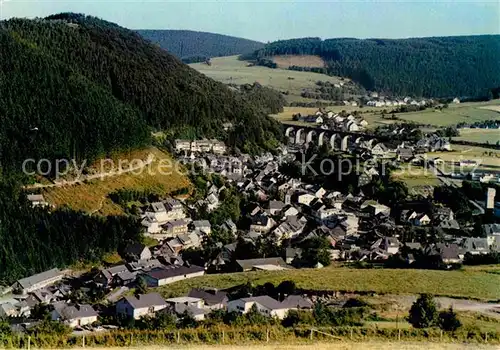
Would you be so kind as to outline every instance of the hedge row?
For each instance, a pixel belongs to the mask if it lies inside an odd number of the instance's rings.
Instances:
[[[94,346],[117,347],[153,344],[159,345],[168,344],[235,344],[272,341],[276,342],[308,339],[321,340],[333,340],[337,339],[359,341],[374,339],[382,340],[462,342],[475,343],[500,343],[500,332],[483,332],[476,329],[463,329],[452,333],[444,332],[438,329],[410,329],[347,327],[323,328],[286,328],[279,326],[262,327],[257,326],[237,328],[221,327],[158,331],[128,331],[124,330],[102,333],[96,333],[84,336],[48,336],[29,337],[25,335],[0,336],[0,348],[28,348],[28,341],[33,348],[65,348],[86,346],[90,347]]]

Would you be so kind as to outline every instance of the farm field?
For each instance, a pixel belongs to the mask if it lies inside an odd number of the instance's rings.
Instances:
[[[124,155],[122,159],[144,159],[146,154],[152,154],[154,158],[153,162],[142,170],[115,176],[106,177],[102,179],[96,179],[77,184],[59,187],[47,188],[41,191],[48,202],[56,207],[67,206],[75,210],[78,210],[105,215],[123,214],[123,209],[108,198],[109,194],[119,189],[123,189],[150,190],[159,194],[165,194],[176,190],[182,188],[190,186],[189,179],[173,170],[171,175],[166,174],[170,171],[165,168],[161,168],[163,174],[160,173],[160,166],[171,160],[170,156],[166,153],[156,148],[150,148],[128,155]]]
[[[495,143],[500,141],[500,129],[459,129],[460,135],[459,137],[454,137],[453,140],[474,142],[483,143],[495,144]]]
[[[405,120],[423,124],[428,124],[438,126],[445,126],[454,125],[461,122],[470,123],[487,120],[500,120],[500,112],[496,109],[500,107],[500,100],[493,100],[488,102],[469,103],[457,104],[450,104],[449,107],[441,111],[432,109],[417,112],[401,113],[397,114],[398,118]]]
[[[188,293],[191,288],[207,287],[226,288],[250,282],[255,285],[271,282],[276,285],[285,280],[293,280],[299,288],[311,290],[339,290],[356,292],[371,291],[378,293],[397,294],[407,294],[430,293],[435,295],[474,298],[485,300],[496,300],[500,298],[500,290],[498,286],[500,282],[500,275],[481,270],[450,271],[420,270],[409,269],[405,270],[389,269],[356,269],[332,266],[322,269],[308,269],[277,271],[273,272],[267,271],[225,274],[207,275],[174,283],[160,288],[159,291],[167,297],[184,295]]]
[[[237,56],[229,56],[227,57],[220,57],[211,59],[211,66],[201,63],[190,64],[190,66],[209,77],[220,82],[227,84],[252,84],[256,82],[283,92],[290,91],[289,101],[300,97],[303,88],[314,88],[318,80],[334,83],[342,81],[337,77],[333,77],[317,73],[292,71],[284,69],[273,69],[261,66],[249,66],[248,61],[239,61]]]
[[[279,55],[271,57],[272,61],[276,63],[278,67],[284,69],[288,69],[290,66],[309,67],[311,68],[316,67],[322,68],[326,65],[324,61],[320,56],[310,55]]]

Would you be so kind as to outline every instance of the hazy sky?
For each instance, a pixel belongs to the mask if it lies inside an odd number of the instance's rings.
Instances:
[[[132,29],[187,29],[225,34],[263,41],[310,36],[318,36],[323,38],[342,37],[354,37],[363,38],[370,37],[399,38],[421,36],[436,36],[478,34],[500,34],[500,0],[492,1],[417,1],[344,0],[330,1],[304,1],[206,0],[191,1],[147,0],[0,0],[3,4],[3,18],[18,17],[42,17],[54,13],[70,11],[94,15]]]

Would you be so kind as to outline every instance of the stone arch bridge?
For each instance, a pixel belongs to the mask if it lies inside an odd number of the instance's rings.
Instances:
[[[316,144],[318,147],[328,143],[332,149],[336,150],[347,151],[362,144],[366,149],[371,149],[379,142],[375,136],[370,134],[332,130],[303,126],[284,125],[285,133],[286,138],[295,145],[303,145]]]

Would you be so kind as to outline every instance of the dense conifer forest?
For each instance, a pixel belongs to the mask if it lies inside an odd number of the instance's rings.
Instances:
[[[175,136],[187,130],[199,137],[218,137],[233,141],[232,145],[247,151],[257,151],[263,148],[272,148],[273,142],[280,134],[279,125],[266,116],[258,107],[246,101],[243,96],[195,71],[170,54],[146,41],[136,33],[96,18],[73,14],[61,14],[38,20],[14,19],[0,23],[0,115],[4,124],[0,131],[0,163],[3,169],[16,166],[26,158],[59,158],[63,157],[94,158],[112,151],[139,147],[149,142],[150,130],[167,130]],[[225,121],[244,126],[237,138],[224,134],[222,125]]]
[[[58,266],[63,267],[79,261],[98,261],[107,251],[115,251],[121,243],[140,240],[139,225],[127,217],[97,217],[65,209],[52,212],[45,209],[32,208],[20,186],[27,178],[20,176],[23,160],[30,158],[91,160],[114,152],[130,150],[150,144],[152,131],[160,130],[175,138],[188,133],[194,137],[217,137],[244,151],[255,152],[265,149],[273,149],[281,132],[279,124],[268,117],[254,98],[249,102],[244,94],[212,80],[192,69],[170,54],[145,40],[137,33],[99,19],[75,14],[59,14],[43,19],[16,19],[0,22],[0,117],[2,124],[0,131],[0,285],[28,275]],[[223,122],[231,122],[235,129],[227,133],[223,128]]]
[[[117,217],[108,217],[90,216],[86,214],[63,209],[51,212],[44,208],[32,208],[25,195],[16,184],[3,181],[0,185],[0,285],[10,283],[19,278],[50,269],[56,267],[64,267],[79,261],[91,261],[98,262],[104,253],[114,251],[128,242],[135,242],[140,239],[139,226],[134,219],[125,216]]]
[[[269,44],[252,54],[245,57],[254,59],[258,61],[273,55],[319,55],[327,62],[329,74],[349,77],[363,85],[367,89],[401,95],[409,95],[431,97],[481,97],[489,95],[491,90],[500,85],[500,35],[482,35],[480,36],[434,37],[390,40],[386,39],[367,39],[363,40],[346,38],[322,40],[318,38],[308,38],[278,41]]]
[[[189,58],[198,57],[197,63],[205,60],[201,58],[206,58],[237,55],[250,53],[264,47],[263,43],[246,39],[218,34],[185,30],[138,30],[137,32],[145,38],[153,42],[177,57],[182,59]]]

